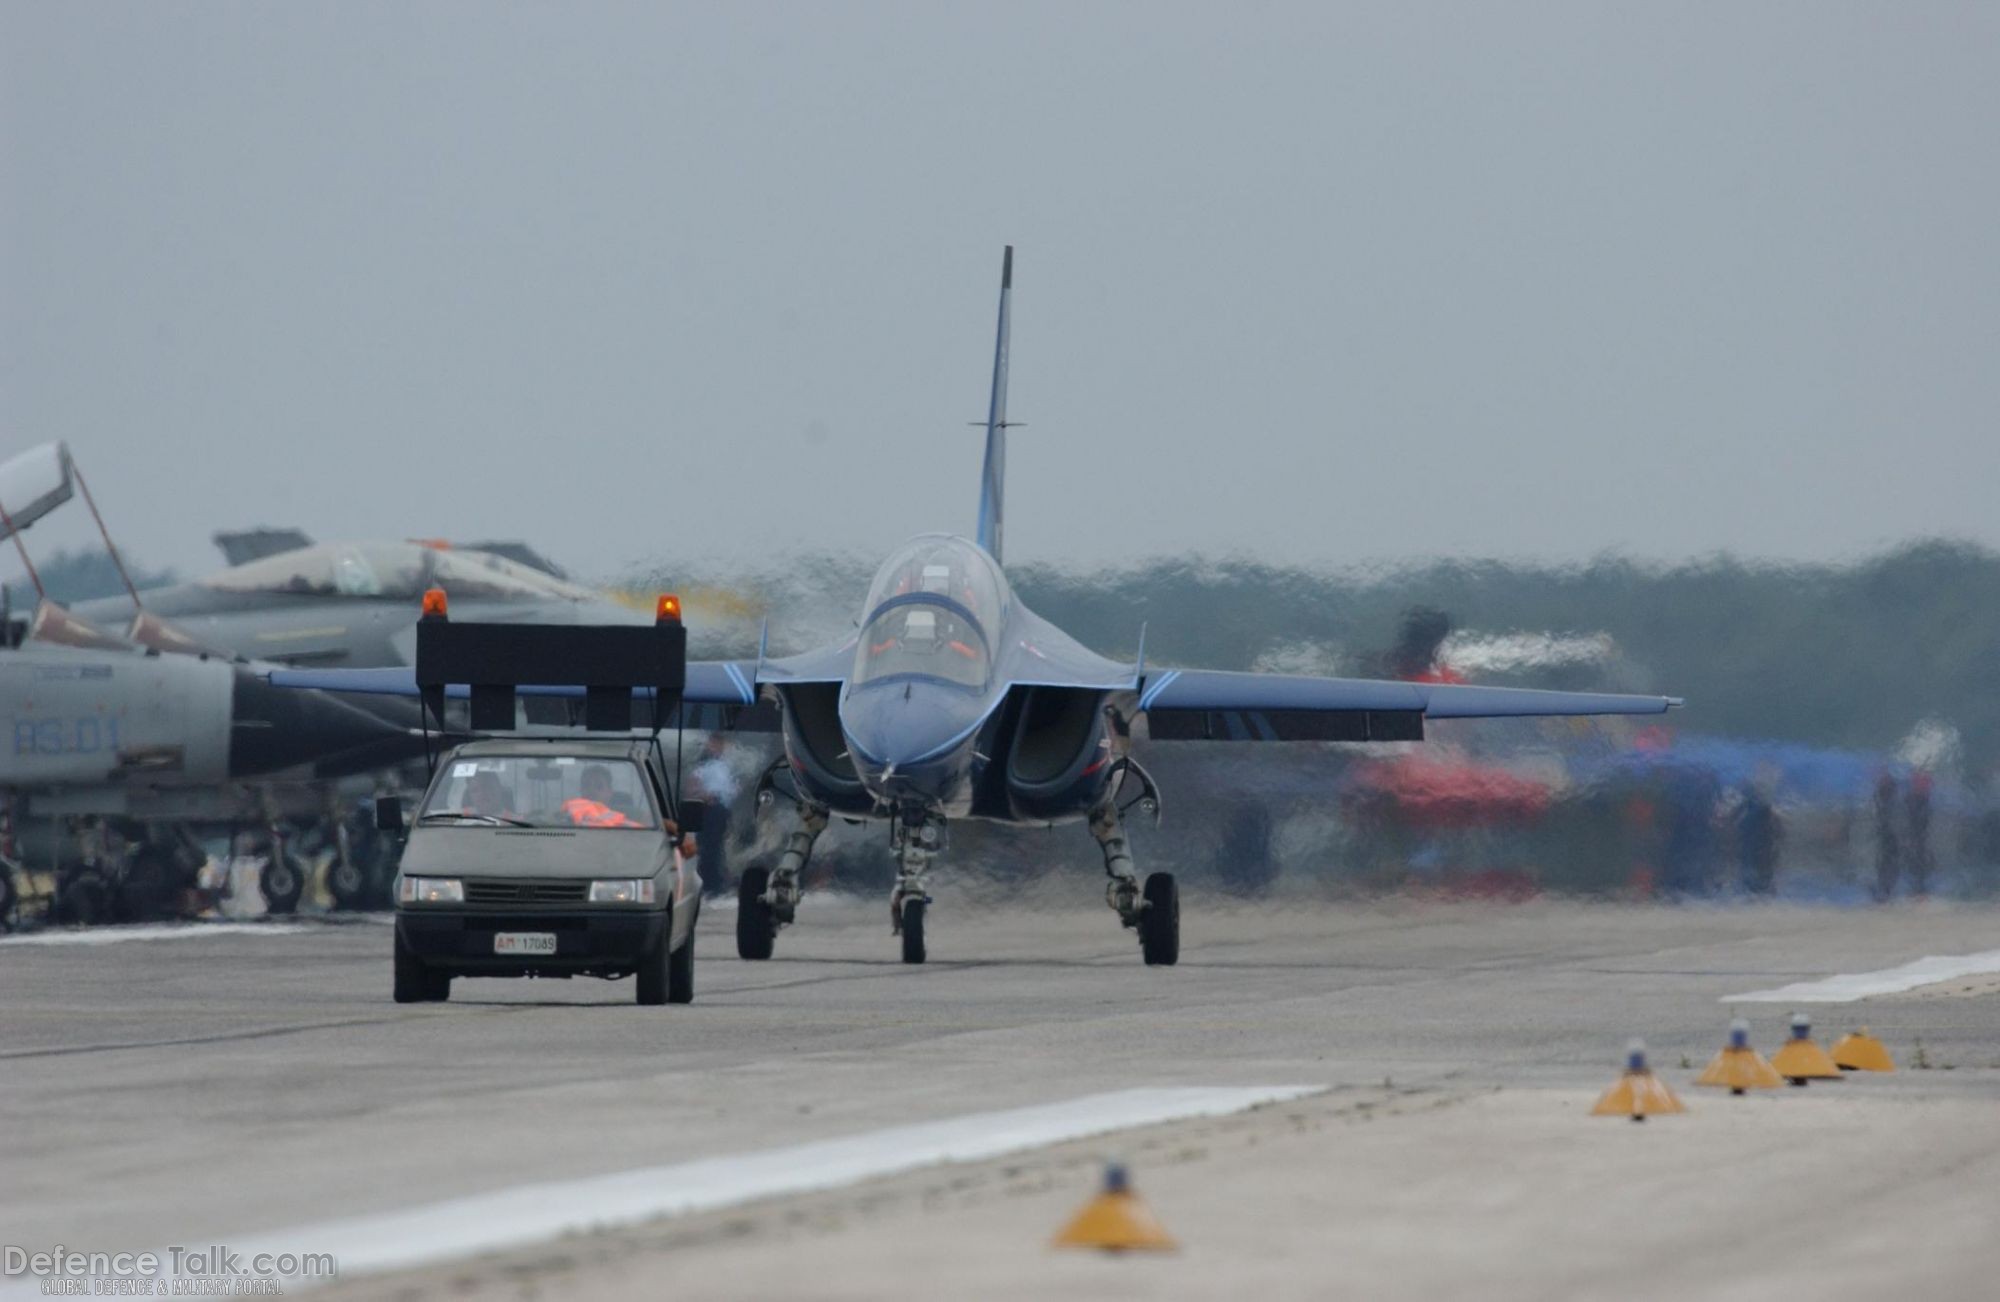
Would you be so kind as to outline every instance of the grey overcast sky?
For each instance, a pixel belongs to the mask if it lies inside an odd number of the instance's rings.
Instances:
[[[878,550],[919,529],[971,530],[1000,246],[1018,245],[1008,557],[1099,564],[1185,550],[1341,562],[1441,554],[1842,557],[1915,535],[1953,534],[2000,546],[2000,4],[1454,4],[732,4],[0,3],[0,441],[70,440],[123,544],[152,562],[206,571],[213,527],[293,522],[320,536],[522,536],[599,576],[640,560],[771,559],[799,546]],[[83,539],[72,519],[35,531],[42,545]]]

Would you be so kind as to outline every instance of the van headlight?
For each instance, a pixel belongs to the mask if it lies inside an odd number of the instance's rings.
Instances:
[[[651,878],[633,879],[595,880],[590,885],[588,898],[591,903],[617,904],[653,904],[656,898],[655,883]]]
[[[404,904],[458,904],[464,902],[464,886],[460,879],[452,879],[404,876],[398,879],[397,900]]]

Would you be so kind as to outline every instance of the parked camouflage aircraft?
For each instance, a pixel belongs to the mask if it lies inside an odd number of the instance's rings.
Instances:
[[[642,617],[588,588],[491,552],[415,542],[314,543],[268,554],[200,580],[144,592],[144,611],[171,623],[194,641],[242,657],[299,666],[352,667],[399,666],[414,663],[416,611],[423,591],[444,586],[466,618],[507,623],[630,623]],[[121,627],[134,616],[132,601],[120,596],[76,604],[75,613],[106,627]]]
[[[140,605],[138,593],[95,605],[118,631],[113,633],[40,594],[41,582],[20,535],[80,490],[89,493],[65,446],[51,442],[0,464],[0,541],[11,537],[38,601],[24,615],[0,615],[0,705],[12,744],[0,745],[0,792],[15,830],[48,830],[62,823],[105,832],[135,851],[107,862],[88,851],[77,864],[59,834],[45,849],[60,868],[59,894],[132,897],[114,913],[134,917],[166,904],[168,867],[160,862],[165,830],[195,824],[268,825],[283,819],[323,820],[333,801],[331,782],[407,762],[425,751],[419,714],[404,701],[355,702],[274,688],[265,676],[270,666],[217,648]],[[298,875],[280,872],[264,883],[275,907],[286,907],[298,898]],[[62,911],[83,921],[106,910],[80,904]],[[356,878],[345,893],[358,898],[367,884]]]

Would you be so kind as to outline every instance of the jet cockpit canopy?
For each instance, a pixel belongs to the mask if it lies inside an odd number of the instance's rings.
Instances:
[[[852,681],[855,686],[908,677],[939,679],[967,688],[982,689],[991,680],[996,639],[1005,620],[1009,589],[997,566],[975,544],[949,535],[928,535],[913,540],[888,559],[878,572],[867,600],[868,617],[859,641]]]

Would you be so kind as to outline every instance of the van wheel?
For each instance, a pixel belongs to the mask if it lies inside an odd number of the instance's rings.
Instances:
[[[668,961],[667,980],[667,1002],[674,1004],[687,1004],[692,1002],[694,997],[694,980],[695,936],[692,925],[685,940],[680,948],[672,952]],[[699,916],[697,905],[696,922]]]
[[[669,969],[671,961],[668,947],[671,937],[670,917],[659,941],[640,956],[636,970],[636,1003],[643,1006],[657,1006],[667,1002],[669,994]]]
[[[409,950],[398,927],[394,940],[394,971],[393,994],[394,1002],[402,1004],[432,1001],[432,975],[417,956]],[[447,995],[449,986],[449,975],[443,977]]]

